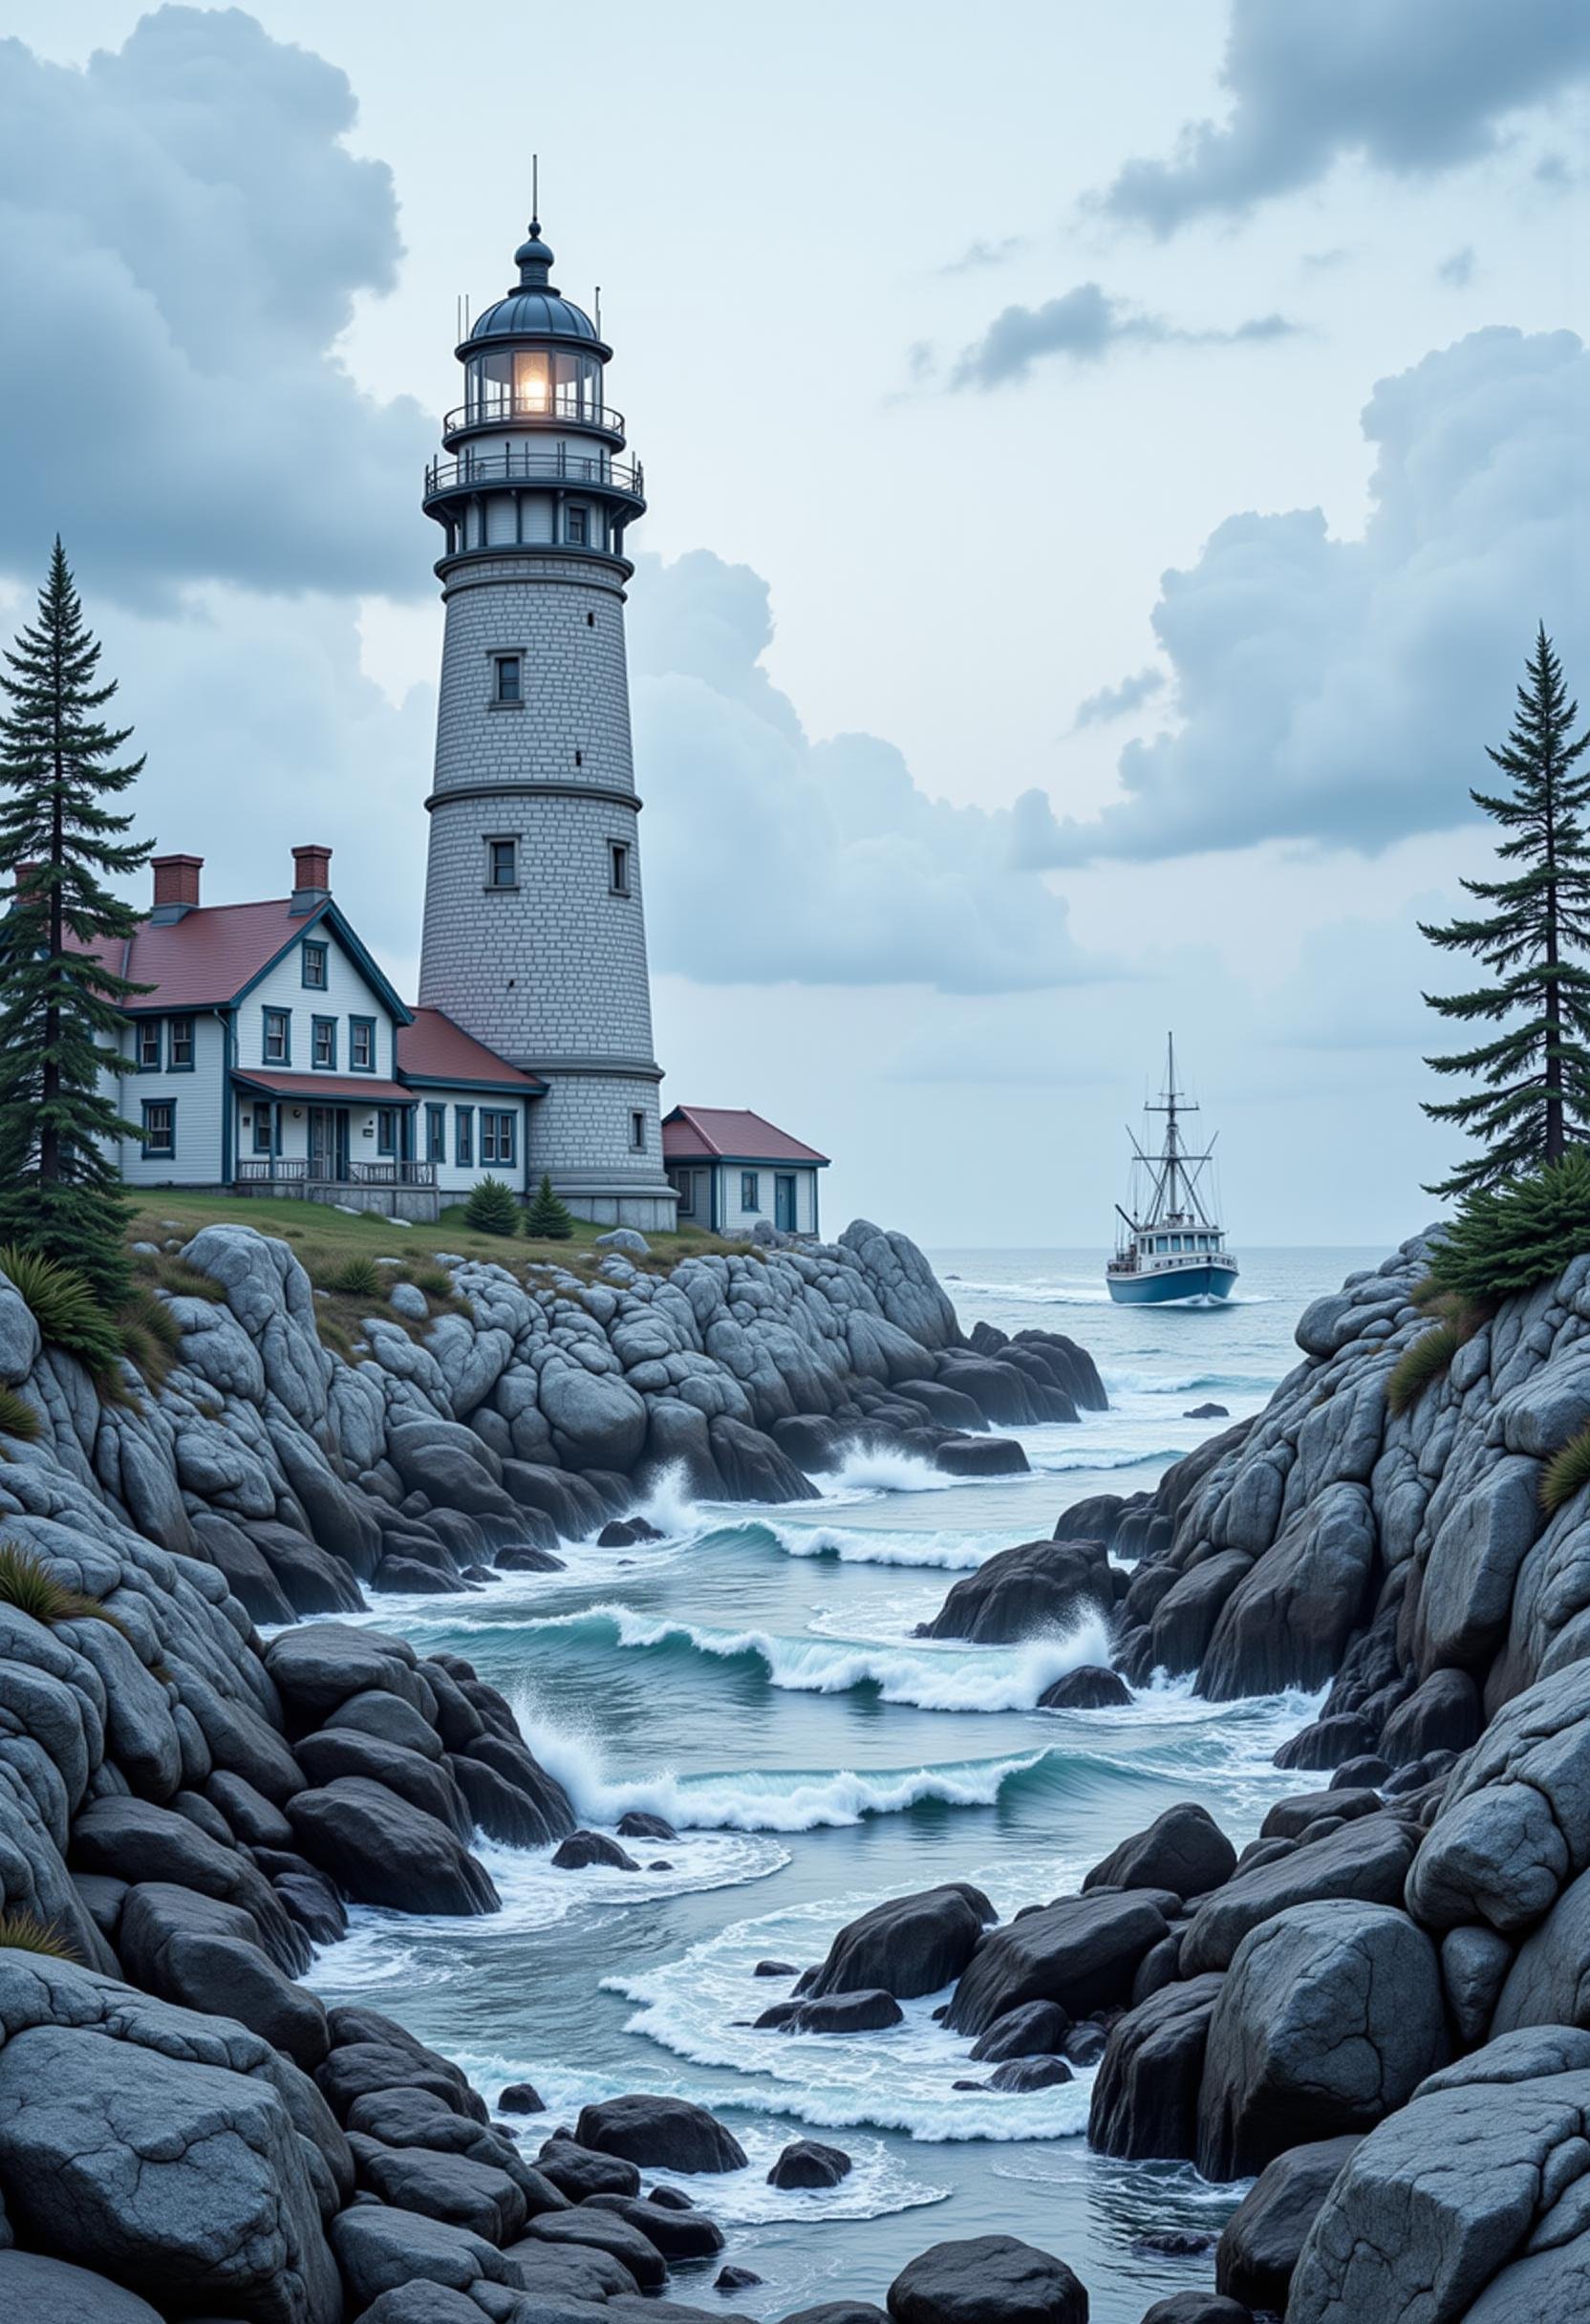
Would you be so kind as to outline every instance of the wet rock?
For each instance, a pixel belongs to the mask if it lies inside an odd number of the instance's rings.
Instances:
[[[1181,1968],[1188,1977],[1227,1967],[1248,1930],[1293,1905],[1335,1897],[1388,1905],[1399,1904],[1418,1836],[1393,1817],[1378,1815],[1356,1819],[1326,1839],[1300,1850],[1278,1840],[1272,1845],[1286,1852],[1266,1861],[1254,1861],[1200,1904],[1182,1941]]]
[[[996,1554],[952,1587],[938,1614],[919,1633],[936,1639],[955,1638],[977,1644],[1010,1644],[1045,1632],[1063,1633],[1108,1610],[1114,1602],[1107,1553],[1101,1543],[1044,1541],[1029,1542]]]
[[[301,1739],[296,1754],[311,1786],[324,1786],[342,1776],[367,1777],[442,1823],[461,1840],[467,1841],[473,1831],[473,1818],[449,1772],[437,1758],[348,1727],[325,1730]]]
[[[546,2141],[536,2161],[540,2172],[571,2201],[577,2204],[599,2192],[638,2195],[641,2183],[639,2169],[621,2157],[587,2148],[566,2137]]]
[[[1197,1691],[1214,1702],[1323,1684],[1336,1674],[1345,1646],[1360,1618],[1377,1544],[1375,1518],[1365,1488],[1355,1481],[1338,1478],[1309,1499],[1228,1599],[1199,1669]]]
[[[642,2292],[658,2291],[667,2278],[667,2263],[651,2239],[627,2221],[589,2202],[564,2211],[541,2215],[530,2223],[527,2240],[547,2243],[554,2248],[590,2247],[609,2254],[628,2270]]]
[[[1428,1937],[1398,1910],[1343,1899],[1294,1906],[1259,1926],[1239,1946],[1211,2018],[1198,2121],[1197,2164],[1204,2177],[1219,2182],[1257,2171],[1290,2144],[1364,2130],[1405,2100],[1447,2053],[1437,1958]]]
[[[1087,2292],[1069,2268],[1055,2257],[1008,2236],[993,2235],[936,2244],[911,2262],[894,2280],[888,2292],[888,2312],[894,2324],[1087,2324]]]
[[[775,2160],[767,2174],[767,2184],[782,2188],[828,2188],[838,2184],[852,2169],[851,2159],[842,2150],[816,2141],[799,2140],[785,2146]]]
[[[505,2246],[503,2253],[532,2298],[531,2318],[544,2314],[558,2324],[566,2312],[550,2304],[562,2301],[598,2303],[637,2296],[640,2291],[631,2270],[614,2255],[591,2244],[562,2246],[527,2236]],[[595,2324],[594,2313],[589,2320],[581,2310],[570,2310],[570,2324]],[[474,2309],[466,2324],[479,2324],[480,2309]],[[511,2308],[507,2311],[508,2324],[518,2324]],[[419,2317],[414,2324],[431,2324],[430,2317]]]
[[[1479,1692],[1472,1679],[1462,1669],[1441,1669],[1430,1674],[1387,1719],[1380,1739],[1379,1752],[1393,1769],[1420,1759],[1432,1751],[1464,1752],[1477,1739],[1483,1721]]]
[[[235,2018],[311,2072],[327,2055],[328,2038],[325,2011],[314,1995],[290,1981],[266,1954],[257,1924],[243,1907],[166,1883],[151,1882],[131,1888],[118,1920],[118,1949],[126,1973],[145,1990],[193,2010]]]
[[[954,1437],[939,1443],[934,1453],[934,1466],[944,1474],[964,1477],[989,1477],[1029,1474],[1029,1464],[1023,1448],[1015,1440],[995,1436]]]
[[[1266,1814],[1261,1828],[1261,1839],[1300,1839],[1324,1817],[1331,1817],[1342,1822],[1379,1812],[1382,1802],[1377,1791],[1367,1788],[1354,1790],[1333,1787],[1326,1791],[1294,1795],[1274,1803]]]
[[[843,2299],[804,2309],[784,2318],[781,2324],[890,2324],[886,2312],[864,2301]]]
[[[1249,2308],[1216,2292],[1199,2290],[1178,2292],[1154,2303],[1144,2314],[1140,2324],[1254,2324],[1253,2313]]]
[[[1173,1676],[1199,1668],[1228,1600],[1252,1568],[1253,1558],[1234,1548],[1202,1560],[1175,1581],[1153,1610],[1144,1660],[1145,1671],[1160,1667]]]
[[[760,1978],[794,1978],[798,1972],[795,1965],[771,1959],[763,1959],[756,1964],[752,1972],[753,1976]]]
[[[1071,2066],[1064,2056],[1024,2056],[1009,2060],[998,2067],[990,2079],[989,2088],[1003,2093],[1027,2093],[1068,2082],[1074,2078]]]
[[[1294,2270],[1311,2227],[1343,2167],[1362,2143],[1360,2137],[1348,2135],[1291,2147],[1268,2163],[1233,2215],[1218,2240],[1215,2281],[1221,2293],[1251,2308],[1284,2313]]]
[[[870,1910],[839,1930],[808,1990],[816,1997],[875,1988],[905,2000],[936,1991],[958,1978],[981,1941],[985,1925],[996,1917],[984,1894],[965,1883],[952,1883],[889,1901]]]
[[[266,1650],[266,1668],[282,1697],[307,1731],[319,1726],[351,1696],[372,1690],[394,1693],[424,1712],[428,1692],[417,1668],[414,1651],[405,1642],[376,1629],[319,1623],[304,1625],[276,1637]]]
[[[1071,2028],[1062,2043],[1063,2052],[1070,2064],[1086,2068],[1098,2063],[1104,2054],[1107,2041],[1107,2028],[1097,2020],[1085,2020]]]
[[[577,1870],[597,1866],[634,1872],[639,1869],[635,1860],[611,1837],[580,1828],[561,1842],[551,1859],[554,1868]]]
[[[1021,2005],[996,2019],[973,2045],[970,2055],[973,2062],[998,2062],[1020,2057],[1056,2053],[1071,2028],[1066,2012],[1052,2001],[1037,2001]]]
[[[525,2081],[505,2085],[500,2094],[497,2102],[500,2113],[515,2115],[537,2115],[546,2111],[543,2101],[532,2084]]]
[[[448,1826],[374,1780],[341,1775],[324,1787],[297,1794],[288,1810],[300,1851],[355,1902],[423,1913],[466,1916],[498,1910],[501,1902],[487,1873]]]
[[[693,2206],[681,2208],[640,2198],[612,2193],[591,2195],[580,2207],[583,2212],[606,2210],[641,2233],[669,2262],[698,2260],[715,2256],[724,2246],[724,2236],[715,2221]]]
[[[576,2143],[596,2152],[686,2175],[743,2169],[746,2156],[732,2133],[704,2109],[681,2098],[631,2094],[582,2108],[576,2125]]]
[[[1491,2025],[1497,1999],[1514,1961],[1513,1948],[1505,1938],[1481,1924],[1449,1930],[1440,1945],[1442,1983],[1459,2042],[1470,2047],[1480,2041]],[[1573,2022],[1571,2018],[1546,2021]]]
[[[1074,2016],[1127,2001],[1141,1956],[1169,1932],[1158,1907],[1140,1894],[1113,1893],[1063,1900],[989,1933],[956,1986],[945,2021],[954,2032],[979,2035],[999,2017],[1025,2001],[1053,2000]]]
[[[1214,1419],[1226,1419],[1230,1417],[1228,1409],[1214,1402],[1207,1402],[1199,1406],[1189,1409],[1182,1415],[1187,1418],[1199,1420]]]
[[[726,2293],[732,2292],[752,2288],[762,2283],[763,2279],[753,2270],[741,2266],[730,2264],[720,2269],[713,2283],[713,2289]]]
[[[1338,1770],[1347,1762],[1372,1752],[1379,1738],[1376,1724],[1355,1711],[1324,1715],[1283,1743],[1274,1754],[1274,1764],[1282,1769],[1305,1771]]]
[[[1109,2033],[1090,2099],[1088,2141],[1097,2152],[1125,2160],[1155,2158],[1192,2159],[1197,2144],[1197,2110],[1211,2017],[1224,1981],[1219,1974],[1209,1974],[1167,1987],[1122,2015]]]
[[[235,1850],[225,1848],[180,1815],[147,1801],[125,1797],[104,1797],[81,1810],[72,1829],[72,1856],[75,1868],[127,1880],[162,1883],[242,1907],[252,1919],[270,1959],[290,1976],[300,1974],[309,1966],[309,1946],[259,1871]]]
[[[419,2146],[389,2147],[376,2139],[351,2132],[359,2183],[388,2206],[426,2215],[470,2230],[499,2246],[516,2236],[526,2224],[526,2206],[523,2191],[506,2172],[469,2155],[432,2151]]]
[[[659,1816],[646,1812],[630,1810],[621,1817],[616,1827],[619,1839],[637,1839],[667,1842],[677,1840],[679,1835],[668,1821]]]
[[[162,2324],[158,2311],[135,2293],[107,2278],[55,2258],[11,2249],[0,2250],[0,2307],[11,2324]]]
[[[360,2314],[381,2295],[419,2283],[466,2293],[478,2283],[511,2283],[510,2270],[503,2254],[482,2236],[420,2213],[373,2203],[351,2206],[333,2220],[329,2233],[354,2313]]]
[[[1084,1894],[1099,1886],[1131,1889],[1169,1888],[1184,1900],[1201,1896],[1229,1880],[1236,1868],[1235,1849],[1206,1810],[1196,1802],[1183,1801],[1164,1811],[1151,1825],[1123,1841],[1084,1878]]]
[[[865,1990],[778,2002],[755,2020],[756,2027],[797,2034],[851,2034],[887,2029],[903,2021],[903,2012],[892,1995],[881,1990]]]
[[[1052,1710],[1095,1710],[1129,1707],[1132,1699],[1129,1689],[1115,1671],[1097,1666],[1084,1666],[1056,1681],[1039,1696],[1038,1708]]]

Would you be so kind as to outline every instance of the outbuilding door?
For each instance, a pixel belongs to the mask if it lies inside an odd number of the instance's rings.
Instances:
[[[775,1225],[781,1231],[794,1233],[797,1229],[797,1176],[793,1173],[776,1173],[775,1178]]]

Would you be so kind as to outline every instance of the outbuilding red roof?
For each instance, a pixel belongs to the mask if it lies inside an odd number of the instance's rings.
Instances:
[[[171,921],[144,920],[128,943],[107,947],[74,946],[96,954],[112,972],[152,990],[130,997],[129,1009],[180,1009],[226,1005],[319,916],[318,912],[292,915],[288,897],[269,901],[197,908]]]
[[[827,1166],[829,1158],[789,1135],[749,1109],[729,1109],[678,1106],[672,1109],[661,1125],[664,1162],[722,1159],[734,1161],[777,1163],[782,1162]]]
[[[483,1084],[526,1094],[540,1093],[548,1086],[535,1076],[512,1065],[466,1032],[439,1009],[422,1007],[414,1012],[414,1022],[397,1028],[397,1068],[407,1080],[432,1084]]]

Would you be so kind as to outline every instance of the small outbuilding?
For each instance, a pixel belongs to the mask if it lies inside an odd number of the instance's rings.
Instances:
[[[666,1173],[678,1194],[677,1222],[680,1228],[697,1227],[723,1235],[748,1234],[763,1220],[781,1231],[815,1237],[819,1231],[818,1174],[829,1158],[750,1110],[682,1106],[675,1107],[662,1120],[662,1148]]]

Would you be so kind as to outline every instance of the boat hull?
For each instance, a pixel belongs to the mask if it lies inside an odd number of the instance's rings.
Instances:
[[[1235,1266],[1213,1265],[1106,1277],[1112,1302],[1127,1304],[1219,1303],[1227,1300],[1235,1287],[1238,1272]]]

